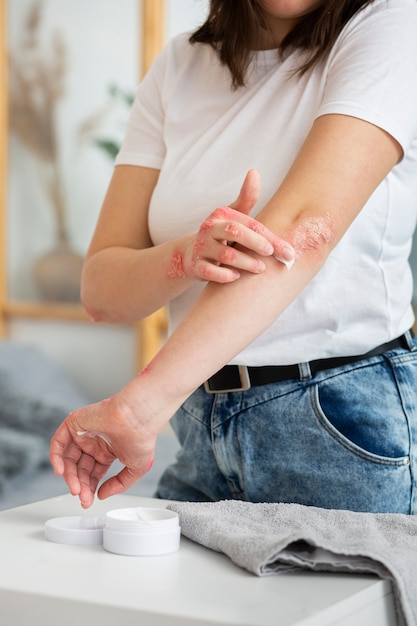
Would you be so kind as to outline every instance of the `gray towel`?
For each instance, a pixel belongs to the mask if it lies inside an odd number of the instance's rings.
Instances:
[[[213,503],[173,502],[167,507],[179,514],[183,535],[209,548],[226,554],[236,564],[259,576],[291,572],[299,568],[321,571],[340,571],[356,573],[370,573],[391,581],[397,614],[398,624],[417,626],[417,517],[398,514],[359,513],[342,510],[329,510],[295,504],[283,504],[253,503],[228,500]]]

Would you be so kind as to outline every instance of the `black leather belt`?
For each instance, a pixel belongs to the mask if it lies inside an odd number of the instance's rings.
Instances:
[[[300,378],[300,365],[250,367],[239,365],[227,365],[217,372],[204,383],[205,390],[209,393],[222,393],[240,391],[244,391],[252,387],[285,380]],[[312,375],[318,372],[352,363],[385,353],[390,350],[400,347],[410,348],[405,335],[381,345],[363,355],[329,358],[310,361],[308,365]]]

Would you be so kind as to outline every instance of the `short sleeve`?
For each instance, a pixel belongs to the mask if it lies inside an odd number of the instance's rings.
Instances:
[[[332,113],[338,113],[360,118],[382,128],[397,140],[406,152],[417,133],[417,2],[413,0],[377,0],[355,15],[341,33],[328,59],[327,80],[321,105],[316,116]]]
[[[115,161],[115,165],[133,165],[161,169],[165,154],[163,135],[164,115],[162,93],[162,87],[165,71],[167,51],[163,50],[158,56],[137,89],[123,142]]]

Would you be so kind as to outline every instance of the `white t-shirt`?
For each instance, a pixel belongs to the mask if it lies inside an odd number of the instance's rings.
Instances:
[[[215,208],[232,202],[236,197],[247,171],[252,168],[259,170],[262,182],[261,197],[253,213],[259,212],[281,183],[316,118],[324,114],[335,113],[357,117],[383,128],[401,144],[405,155],[375,191],[317,276],[269,329],[232,361],[246,365],[287,364],[328,357],[361,354],[400,335],[412,326],[414,318],[410,303],[412,295],[412,276],[408,261],[417,213],[417,0],[377,0],[355,15],[344,28],[327,59],[302,78],[291,76],[291,71],[301,63],[298,51],[281,62],[275,50],[256,52],[250,70],[248,86],[232,91],[228,69],[222,65],[210,45],[188,43],[189,33],[173,39],[157,58],[138,90],[126,136],[116,163],[152,167],[162,170],[150,205],[149,226],[154,245],[194,231]],[[198,283],[170,303],[170,331],[176,327],[204,287],[204,283]]]

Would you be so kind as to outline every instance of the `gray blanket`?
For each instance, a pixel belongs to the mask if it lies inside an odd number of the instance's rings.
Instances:
[[[88,403],[88,398],[77,386],[63,368],[36,348],[11,341],[0,341],[0,494],[10,479],[23,474],[30,475],[44,466],[49,466],[49,443],[51,437],[60,423],[71,410]]]
[[[299,568],[320,571],[340,571],[356,573],[372,573],[391,582],[399,625],[413,626],[417,625],[417,517],[395,514],[359,513],[341,510],[329,510],[293,504],[258,504],[228,500],[214,503],[172,503],[167,507],[179,514],[182,533],[187,537],[209,548],[226,554],[236,564],[259,576],[289,572]]]

